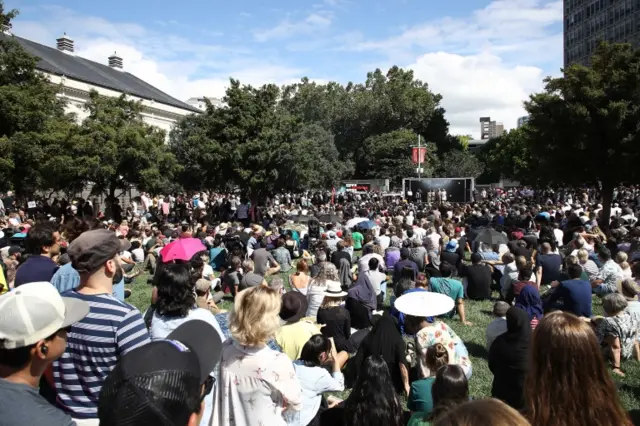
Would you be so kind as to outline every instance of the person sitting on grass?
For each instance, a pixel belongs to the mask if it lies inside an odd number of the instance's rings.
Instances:
[[[407,402],[407,408],[413,412],[421,412],[426,416],[430,415],[433,411],[433,406],[432,387],[435,380],[435,373],[442,367],[449,364],[449,357],[447,349],[441,343],[437,343],[427,348],[426,357],[425,361],[432,375],[428,377],[411,382],[411,388]]]
[[[420,317],[405,315],[405,331],[409,334],[415,334],[416,350],[418,352],[419,366],[418,376],[422,378],[430,377],[432,374],[427,362],[427,349],[437,343],[441,344],[447,349],[449,362],[451,364],[460,365],[469,379],[472,374],[472,366],[466,346],[460,337],[445,323],[437,319]]]
[[[430,290],[433,292],[443,294],[454,300],[456,308],[447,315],[450,318],[454,316],[456,311],[459,314],[460,320],[464,325],[469,326],[474,325],[467,321],[466,318],[464,303],[464,290],[461,282],[451,278],[453,271],[453,266],[443,261],[440,267],[440,272],[443,277],[433,277],[429,280]]]
[[[303,398],[300,419],[300,425],[315,425],[319,423],[320,415],[328,408],[327,403],[323,396],[324,392],[342,392],[345,388],[345,380],[341,370],[349,357],[346,352],[338,352],[332,340],[320,334],[312,336],[304,346],[298,360],[294,362],[294,368],[298,379],[301,385]],[[332,367],[330,374],[327,367]]]
[[[434,410],[429,414],[419,412],[413,415],[406,426],[429,426],[440,417],[456,407],[468,401],[469,399],[469,393],[468,380],[462,368],[456,365],[447,365],[439,369],[435,378],[432,389],[433,404]]]
[[[356,382],[348,398],[336,406],[323,412],[320,417],[320,426],[405,426],[401,400],[394,387],[388,364],[381,355],[371,355],[364,359]]]

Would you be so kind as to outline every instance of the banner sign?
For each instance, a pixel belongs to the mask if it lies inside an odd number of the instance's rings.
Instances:
[[[367,192],[371,190],[371,186],[370,184],[362,183],[348,183],[344,186],[346,186],[346,191],[349,192]]]
[[[417,164],[424,163],[426,155],[426,147],[413,147],[412,150],[412,159],[413,163]]]

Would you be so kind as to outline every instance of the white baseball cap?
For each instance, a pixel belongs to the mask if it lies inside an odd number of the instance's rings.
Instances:
[[[90,312],[89,303],[73,298],[61,297],[55,287],[49,282],[35,282],[19,286],[15,290],[0,296],[0,347],[7,349],[14,349],[32,345],[55,334],[58,330],[68,327],[84,318]]]

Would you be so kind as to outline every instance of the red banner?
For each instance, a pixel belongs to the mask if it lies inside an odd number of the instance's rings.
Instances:
[[[413,163],[417,164],[424,163],[426,154],[426,147],[416,147],[412,148],[412,159]]]

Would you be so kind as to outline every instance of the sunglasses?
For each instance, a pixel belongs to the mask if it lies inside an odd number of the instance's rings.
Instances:
[[[205,380],[203,384],[204,388],[204,390],[202,394],[201,399],[202,400],[208,395],[210,394],[216,381],[216,379],[212,376],[208,376]]]

